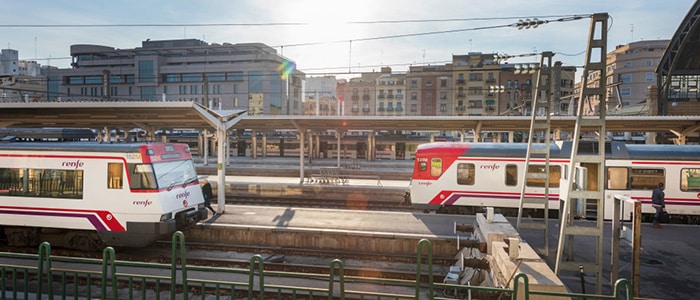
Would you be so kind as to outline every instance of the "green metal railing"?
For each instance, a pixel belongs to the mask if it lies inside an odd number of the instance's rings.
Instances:
[[[473,294],[491,294],[491,299],[529,299],[534,296],[544,296],[565,299],[631,299],[632,284],[626,279],[619,279],[613,288],[613,295],[599,295],[551,292],[530,290],[527,274],[519,273],[513,278],[513,289],[459,285],[433,282],[432,269],[432,244],[426,239],[419,241],[417,248],[417,259],[416,280],[397,280],[345,276],[343,262],[337,259],[330,262],[328,274],[319,274],[284,272],[265,270],[263,257],[256,255],[251,258],[248,269],[193,266],[186,264],[185,238],[181,231],[172,235],[172,250],[170,264],[118,261],[113,248],[104,248],[102,259],[77,258],[53,256],[49,243],[42,243],[37,254],[0,253],[0,300],[11,299],[157,299],[252,299],[462,299],[466,299]],[[424,263],[427,267],[428,282],[420,282]],[[27,266],[27,261],[36,261],[35,265]],[[393,287],[393,292],[387,287]]]

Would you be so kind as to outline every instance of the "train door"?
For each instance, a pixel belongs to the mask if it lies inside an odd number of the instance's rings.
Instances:
[[[359,141],[361,142],[357,142],[356,148],[357,154],[357,158],[360,159],[365,159],[366,157],[367,147],[367,143],[365,142]]]
[[[242,139],[239,139],[237,143],[237,148],[238,156],[241,157],[245,157],[246,155],[246,141]]]
[[[280,138],[279,143],[279,155],[280,157],[284,157],[285,156],[284,151],[285,153],[285,142],[284,138]]]
[[[400,159],[401,160],[405,159],[405,156],[406,146],[405,142],[398,142],[396,143],[395,152],[396,156],[395,154],[396,159]]]
[[[631,197],[630,190],[630,185],[629,178],[630,180],[629,168],[624,166],[607,166],[607,172],[605,194],[605,219],[612,219],[615,198],[616,194],[627,197]],[[621,206],[621,212],[620,216],[621,220],[630,220],[633,208],[631,204],[625,202],[623,206]]]
[[[321,141],[319,146],[320,158],[327,158],[328,156],[328,142],[324,141]]]

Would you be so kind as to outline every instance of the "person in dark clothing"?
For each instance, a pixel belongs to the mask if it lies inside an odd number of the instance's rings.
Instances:
[[[656,210],[653,221],[653,228],[661,228],[660,222],[659,222],[662,214],[665,210],[665,202],[664,183],[659,183],[657,188],[652,191],[652,205]]]
[[[209,209],[215,215],[217,214],[215,210],[211,207],[211,201],[214,197],[214,196],[211,185],[208,181],[208,179],[203,179],[202,182],[203,183],[202,187],[202,191],[204,199],[205,207]]]

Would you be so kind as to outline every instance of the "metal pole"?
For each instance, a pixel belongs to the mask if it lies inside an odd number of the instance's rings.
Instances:
[[[641,207],[641,202],[635,200],[634,204],[633,225],[632,266],[632,273],[633,295],[635,297],[639,297],[640,287],[640,270],[641,250],[641,218],[642,214]]]

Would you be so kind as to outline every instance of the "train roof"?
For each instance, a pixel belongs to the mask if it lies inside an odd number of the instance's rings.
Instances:
[[[140,151],[140,147],[144,145],[155,144],[165,144],[163,143],[100,143],[92,141],[94,142],[24,142],[0,143],[0,150],[17,150],[40,151],[68,151],[91,152],[136,152]],[[174,143],[165,143],[169,145]]]
[[[695,161],[700,160],[700,145],[642,144],[628,144],[613,141],[605,144],[606,159],[669,160],[684,160]],[[526,157],[527,143],[496,143],[436,142],[419,145],[418,150],[423,152],[450,153],[458,152],[462,156],[485,157]],[[558,143],[551,143],[550,148],[550,158],[569,158],[572,150],[572,141]],[[578,154],[591,155],[598,153],[598,143],[594,141],[579,141]],[[545,144],[537,143],[534,147],[542,149]],[[543,158],[543,155],[535,156]]]

